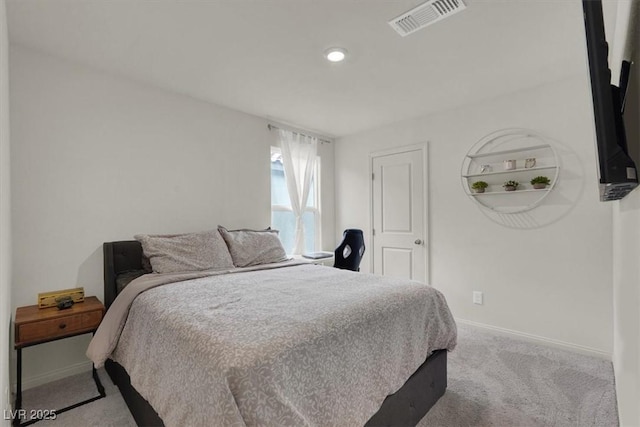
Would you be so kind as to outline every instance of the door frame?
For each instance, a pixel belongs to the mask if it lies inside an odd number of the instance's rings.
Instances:
[[[429,142],[427,142],[373,151],[369,153],[369,217],[370,225],[368,233],[371,244],[370,259],[371,274],[375,271],[374,261],[375,259],[374,255],[375,247],[373,232],[374,226],[374,200],[373,173],[374,175],[373,164],[374,158],[414,151],[421,151],[422,155],[423,171],[423,187],[424,191],[423,204],[423,218],[422,218],[424,234],[423,240],[426,252],[425,265],[425,283],[429,285],[431,281],[430,272],[431,251],[429,227],[430,222],[429,207],[429,182],[428,178],[429,174],[428,163],[428,148]]]

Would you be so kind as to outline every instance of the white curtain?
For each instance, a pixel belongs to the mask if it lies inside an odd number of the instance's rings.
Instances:
[[[280,129],[278,132],[282,154],[284,172],[288,191],[295,220],[295,242],[293,250],[293,254],[301,254],[304,250],[304,229],[303,216],[310,190],[317,154],[317,146],[318,142],[317,138],[303,135]]]

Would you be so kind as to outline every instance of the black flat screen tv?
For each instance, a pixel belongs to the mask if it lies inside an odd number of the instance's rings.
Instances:
[[[608,46],[606,38],[601,0],[583,0],[587,50],[594,112],[598,159],[600,188],[600,201],[620,200],[638,186],[638,180],[636,166],[629,154],[627,139],[623,118],[624,104],[624,97],[630,73],[630,63],[623,64],[620,85],[611,84],[611,73],[608,61]]]

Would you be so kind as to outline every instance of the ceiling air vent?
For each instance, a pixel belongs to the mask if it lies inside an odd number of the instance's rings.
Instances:
[[[397,32],[403,37],[465,9],[466,7],[462,0],[430,0],[403,14],[388,22],[394,29]]]

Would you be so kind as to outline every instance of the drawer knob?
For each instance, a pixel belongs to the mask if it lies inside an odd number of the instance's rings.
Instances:
[[[59,328],[61,329],[65,329],[67,325],[65,323],[61,323],[60,325],[59,323]]]

